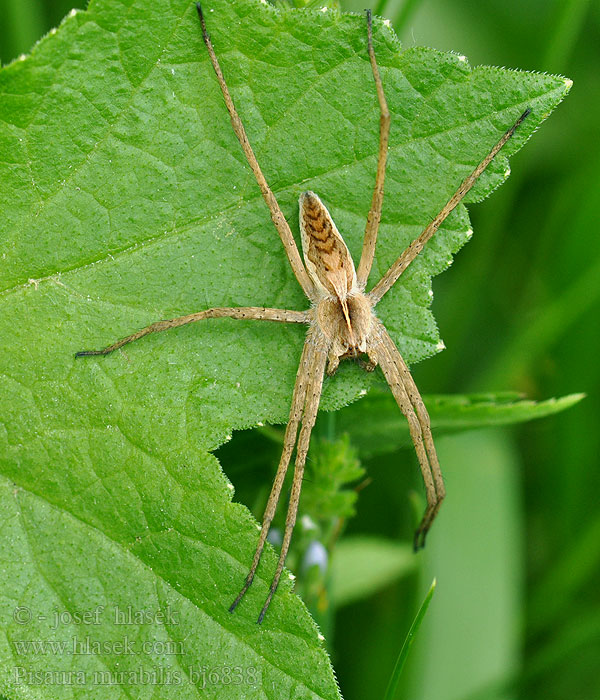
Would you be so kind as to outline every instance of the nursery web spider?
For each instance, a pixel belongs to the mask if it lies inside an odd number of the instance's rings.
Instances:
[[[444,207],[402,253],[373,288],[364,292],[373,261],[382,208],[390,122],[390,116],[373,48],[371,11],[367,11],[367,45],[380,111],[379,146],[375,184],[366,225],[360,262],[356,270],[349,251],[327,209],[315,193],[308,191],[300,195],[300,226],[304,263],[301,258],[290,228],[259,166],[231,97],[207,31],[200,3],[197,7],[203,36],[234,130],[256,179],[282,242],[292,270],[311,305],[307,311],[299,311],[258,307],[214,308],[173,319],[158,321],[101,350],[77,352],[77,356],[105,355],[148,334],[211,318],[249,319],[308,325],[308,329],[294,388],[282,454],[268,501],[255,554],[243,587],[229,609],[233,612],[253,581],[276,509],[293,451],[297,444],[294,473],[281,550],[276,570],[258,622],[262,621],[279,583],[295,524],[310,437],[317,415],[324,373],[333,374],[342,359],[356,358],[367,372],[380,366],[400,409],[407,419],[426,489],[427,507],[414,536],[415,551],[424,546],[425,538],[446,493],[433,440],[427,411],[407,366],[383,324],[375,315],[374,308],[420,252],[530,112],[526,110],[505,133],[471,174],[466,177]]]

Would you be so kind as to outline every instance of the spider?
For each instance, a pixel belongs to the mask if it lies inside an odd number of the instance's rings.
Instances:
[[[527,109],[505,133],[471,174],[466,177],[444,207],[402,253],[372,289],[367,292],[366,286],[373,261],[382,209],[391,114],[388,108],[373,48],[371,11],[367,10],[367,47],[380,110],[378,162],[372,199],[366,225],[360,261],[356,269],[350,253],[325,205],[313,191],[304,192],[299,199],[301,239],[304,263],[301,258],[289,225],[260,168],[230,94],[207,30],[200,3],[196,3],[202,35],[237,137],[262,193],[294,274],[310,303],[310,309],[303,311],[258,307],[214,308],[168,320],[158,321],[100,350],[80,351],[75,356],[106,355],[146,335],[210,318],[250,319],[275,322],[304,324],[308,327],[294,387],[282,453],[265,511],[256,551],[244,584],[228,610],[233,612],[253,582],[280,496],[293,451],[296,446],[295,466],[279,561],[257,623],[262,622],[279,583],[295,525],[305,464],[312,430],[316,420],[325,372],[333,375],[342,359],[355,358],[367,372],[380,367],[398,405],[407,420],[425,485],[427,502],[425,512],[414,536],[414,551],[424,547],[425,538],[445,496],[444,484],[433,440],[428,413],[408,368],[382,322],[374,313],[376,305],[413,261],[531,111]]]

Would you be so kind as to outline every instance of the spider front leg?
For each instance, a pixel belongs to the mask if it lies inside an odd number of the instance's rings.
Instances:
[[[458,205],[475,184],[481,175],[531,112],[530,108],[526,109],[516,121],[504,134],[485,157],[463,181],[455,192],[441,210],[426,227],[419,236],[410,243],[375,286],[367,295],[375,306],[395,283],[401,275],[421,252],[448,216]]]
[[[357,271],[357,282],[360,289],[365,288],[373,262],[382,210],[384,194],[384,187],[391,116],[387,104],[373,46],[372,31],[372,22],[371,11],[367,9],[367,27],[368,51],[377,94],[380,111],[380,124],[379,147],[376,179],[372,197],[371,207],[367,219],[360,262]]]
[[[313,299],[314,289],[313,284],[302,262],[291,230],[274,194],[270,188],[264,176],[251,146],[241,119],[238,114],[228,88],[209,35],[207,29],[200,2],[196,2],[196,6],[201,26],[203,39],[205,44],[222,93],[225,104],[230,116],[232,127],[239,141],[248,163],[252,170],[265,202],[269,209],[272,221],[278,232],[283,245],[291,267],[304,292],[309,299]]]
[[[164,331],[198,321],[215,318],[231,318],[241,320],[261,320],[288,323],[309,323],[308,313],[290,310],[259,307],[233,307],[231,308],[214,308],[175,318],[156,322],[100,350],[92,350],[78,351],[74,357],[107,355],[129,343],[137,340],[149,334]]]
[[[315,422],[320,398],[328,348],[321,342],[313,337],[313,333],[309,331],[304,347],[296,379],[289,419],[285,434],[282,454],[263,518],[261,531],[252,564],[242,588],[229,609],[233,612],[253,582],[264,548],[268,532],[272,523],[292,454],[295,446],[299,426],[302,422],[298,442],[294,475],[283,541],[278,563],[265,603],[258,619],[258,623],[262,622],[279,582],[290,544],[298,507],[304,467],[309,445],[311,432]]]
[[[228,611],[233,612],[253,582],[280,496],[282,488],[296,442],[297,432],[306,398],[307,388],[312,360],[312,346],[306,339],[297,373],[293,394],[289,418],[285,432],[283,450],[263,517],[261,530],[252,563],[244,584]]]
[[[308,380],[301,430],[298,441],[292,487],[285,525],[284,537],[276,571],[271,584],[267,598],[258,619],[259,625],[263,619],[277,588],[289,549],[296,520],[306,459],[309,447],[311,433],[316,420],[320,399],[327,356],[327,348],[321,344],[316,344],[313,351],[313,359]],[[311,341],[309,336],[307,342]]]

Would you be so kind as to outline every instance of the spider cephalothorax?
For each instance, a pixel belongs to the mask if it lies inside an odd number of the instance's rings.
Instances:
[[[255,554],[244,584],[230,608],[233,612],[253,581],[273,518],[293,452],[296,446],[295,468],[282,546],[277,568],[258,622],[262,621],[279,582],[295,524],[305,463],[312,429],[316,420],[325,369],[333,374],[341,359],[367,354],[369,361],[361,364],[369,371],[379,365],[402,412],[406,417],[426,488],[427,506],[414,538],[415,549],[422,547],[427,533],[445,495],[444,485],[433,441],[428,414],[407,366],[383,324],[372,312],[375,306],[417,256],[529,113],[525,111],[504,134],[472,172],[466,177],[444,207],[412,242],[371,290],[365,291],[373,260],[382,208],[390,119],[372,44],[371,13],[367,10],[367,46],[380,109],[380,130],[378,162],[371,207],[368,215],[360,261],[356,270],[349,251],[325,206],[314,192],[306,192],[300,196],[300,228],[304,258],[303,263],[288,223],[258,164],[226,84],[206,28],[201,7],[197,4],[203,36],[234,130],[263,195],[295,276],[312,306],[306,311],[253,307],[215,308],[155,323],[101,350],[78,352],[78,356],[107,354],[143,336],[209,318],[251,319],[306,324],[308,329],[299,365],[281,457],[267,505]]]

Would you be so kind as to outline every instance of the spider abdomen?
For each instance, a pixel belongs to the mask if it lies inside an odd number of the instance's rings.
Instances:
[[[318,297],[336,296],[342,301],[357,287],[355,267],[351,255],[329,212],[318,196],[313,191],[307,191],[300,196],[299,204],[300,210],[300,229],[306,269],[315,287]]]

